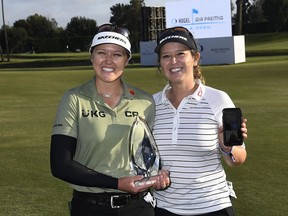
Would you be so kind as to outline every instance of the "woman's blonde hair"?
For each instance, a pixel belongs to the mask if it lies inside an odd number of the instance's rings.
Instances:
[[[199,79],[203,85],[204,83],[205,85],[205,79],[200,68],[199,62],[200,60],[199,58],[198,63],[195,67],[194,65],[194,72],[193,76],[194,74],[194,79]],[[191,53],[194,58],[196,54],[198,52],[194,50],[191,50]]]

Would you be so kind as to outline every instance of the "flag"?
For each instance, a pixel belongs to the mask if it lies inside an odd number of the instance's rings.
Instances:
[[[198,14],[198,10],[197,10],[193,8],[192,11],[193,15],[194,13],[197,14]]]

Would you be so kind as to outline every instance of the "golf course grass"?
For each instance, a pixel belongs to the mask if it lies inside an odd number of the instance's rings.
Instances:
[[[0,68],[0,157],[1,161],[0,174],[0,216],[69,216],[67,203],[71,198],[71,189],[68,184],[51,176],[49,158],[51,129],[59,100],[66,90],[84,82],[93,76],[93,72],[90,66],[66,66],[64,67],[18,68]],[[237,197],[233,202],[237,216],[286,216],[288,211],[287,200],[287,190],[288,186],[287,175],[288,165],[287,160],[288,144],[288,55],[281,55],[248,57],[245,63],[230,65],[223,65],[203,66],[202,69],[207,85],[226,91],[231,97],[237,106],[242,108],[244,117],[248,119],[248,138],[245,142],[248,153],[247,161],[241,166],[234,168],[226,167],[227,179],[233,182]],[[129,82],[149,92],[154,93],[161,90],[166,82],[162,75],[158,73],[157,68],[131,65],[125,70],[124,79]],[[269,44],[266,40],[261,43],[248,43],[251,47],[246,49],[260,51],[262,46]],[[272,51],[278,49],[277,41],[272,40],[270,49],[264,49]],[[287,42],[280,41],[288,47]],[[22,61],[20,57],[17,61]]]

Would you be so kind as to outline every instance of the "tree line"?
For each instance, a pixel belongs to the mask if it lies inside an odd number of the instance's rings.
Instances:
[[[9,49],[8,53],[45,52],[64,52],[71,51],[75,52],[82,51],[87,51],[90,43],[97,29],[97,21],[84,17],[72,17],[70,21],[65,28],[59,27],[55,18],[50,19],[39,14],[29,15],[26,19],[21,19],[14,22],[13,26],[3,25],[0,31],[0,50],[7,51],[7,46]],[[237,13],[232,17],[233,27],[233,34],[240,34],[283,31],[288,31],[288,0],[237,0],[235,5],[232,4],[232,9],[236,8]],[[141,41],[142,27],[141,8],[146,6],[144,0],[131,0],[129,4],[119,4],[113,5],[110,9],[111,12],[110,23],[127,27],[130,31],[130,37],[133,49],[133,52],[139,52],[139,41]],[[2,1],[2,12],[4,21],[3,0]]]
[[[288,0],[236,0],[237,12],[232,19],[233,23],[235,24],[233,29],[235,34],[259,33],[270,32],[288,31]]]

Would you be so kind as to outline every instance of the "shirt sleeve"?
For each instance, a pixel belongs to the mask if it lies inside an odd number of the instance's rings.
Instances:
[[[222,120],[222,110],[225,108],[234,108],[235,106],[229,95],[226,92],[218,90],[212,88],[206,87],[206,89],[205,96],[214,114],[215,119],[217,120],[218,126],[219,127],[221,127],[223,125]]]
[[[71,92],[71,90],[67,92],[66,92],[62,98],[59,104],[54,124],[53,123],[52,135],[56,134],[60,134],[70,136],[76,138],[77,138],[77,134],[78,116],[78,100],[76,95]]]
[[[211,88],[208,87],[206,90],[207,93],[206,97],[213,111],[214,115],[219,127],[223,126],[222,118],[223,114],[222,112],[224,108],[235,108],[235,105],[230,97],[226,92],[218,90]],[[245,149],[245,144],[243,141],[242,147],[244,147]]]
[[[51,171],[53,176],[70,183],[77,185],[91,187],[102,187],[116,189],[118,188],[118,179],[114,177],[106,175],[102,173],[97,172],[73,160],[73,155],[74,157],[76,147],[77,139],[75,138],[64,135],[52,135],[51,140],[50,159],[50,163]]]

